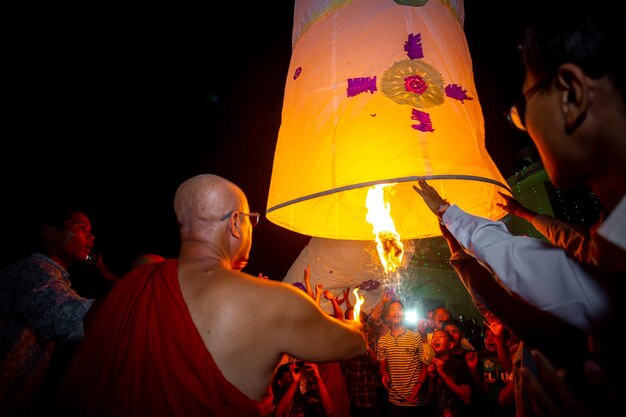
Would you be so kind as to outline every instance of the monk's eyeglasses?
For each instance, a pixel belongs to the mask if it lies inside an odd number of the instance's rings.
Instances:
[[[260,213],[256,212],[252,212],[248,213],[240,211],[237,212],[241,214],[241,215],[248,216],[250,220],[252,227],[256,226],[259,222],[260,218]],[[229,218],[236,210],[232,210],[219,219],[221,220],[219,221],[223,221]]]

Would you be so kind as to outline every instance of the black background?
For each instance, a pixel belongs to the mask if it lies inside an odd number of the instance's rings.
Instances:
[[[171,203],[177,186],[190,176],[207,171],[231,179],[247,193],[252,210],[265,211],[275,145],[280,123],[284,85],[290,59],[293,2],[284,0],[272,2],[224,2],[210,8],[177,6],[121,8],[88,6],[76,9],[43,8],[14,10],[6,15],[10,23],[4,56],[5,116],[1,170],[3,239],[0,267],[30,253],[32,238],[28,231],[35,213],[64,199],[80,202],[91,217],[98,250],[115,273],[123,274],[137,255],[147,251],[175,258],[179,242]],[[535,13],[540,1],[495,3],[466,1],[465,29],[473,61],[475,80],[485,119],[487,149],[506,179],[523,165],[517,153],[532,143],[525,135],[513,131],[501,114],[521,88],[521,74],[515,42],[524,21]],[[245,271],[281,280],[309,238],[281,228],[262,218],[254,233],[251,261]]]

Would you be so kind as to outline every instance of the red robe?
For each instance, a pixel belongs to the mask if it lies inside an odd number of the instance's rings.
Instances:
[[[182,295],[178,280],[177,259],[135,268],[119,282],[105,299],[74,356],[63,381],[59,398],[61,411],[70,415],[91,416],[152,416],[259,416],[257,402],[249,398],[224,378],[197,331]]]

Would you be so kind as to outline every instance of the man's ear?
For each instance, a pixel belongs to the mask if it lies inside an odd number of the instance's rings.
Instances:
[[[240,220],[241,220],[239,212],[235,211],[231,216],[229,219],[229,226],[231,234],[231,235],[237,239],[241,239]]]
[[[555,79],[555,86],[560,93],[561,99],[560,107],[565,123],[566,132],[569,133],[576,129],[584,120],[590,103],[589,85],[587,77],[580,67],[574,64],[568,63],[562,65],[557,72]]]

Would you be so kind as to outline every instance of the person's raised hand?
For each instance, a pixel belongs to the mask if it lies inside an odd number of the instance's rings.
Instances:
[[[488,311],[483,314],[486,320],[482,322],[492,331],[494,337],[499,338],[504,338],[504,326],[498,317]]]
[[[524,206],[511,196],[498,191],[498,194],[504,199],[504,203],[496,203],[496,207],[497,206],[501,208],[508,213],[521,217],[524,213],[528,211]]]
[[[306,281],[310,281],[310,266],[308,263],[306,267],[304,270],[303,277],[303,279],[306,283]]]
[[[381,303],[386,303],[392,300],[395,294],[392,288],[387,288],[385,289],[384,289],[381,295]]]
[[[346,308],[348,308],[352,306],[352,304],[349,298],[350,294],[350,287],[347,287],[347,288],[343,290],[343,300],[341,301],[345,300],[346,302]]]
[[[419,187],[413,184],[413,189],[421,196],[426,204],[429,208],[435,215],[439,216],[438,209],[443,205],[448,203],[445,199],[440,196],[439,193],[424,180],[418,180]]]

